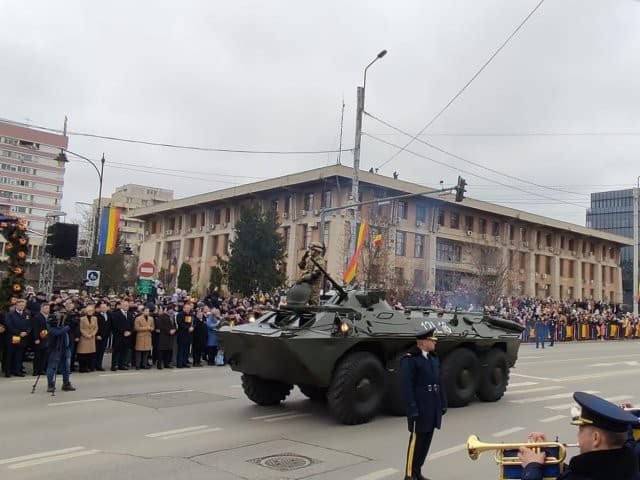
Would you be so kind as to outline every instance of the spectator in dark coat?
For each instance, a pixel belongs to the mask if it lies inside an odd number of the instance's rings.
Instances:
[[[201,360],[205,351],[208,337],[208,334],[205,316],[203,311],[200,308],[196,313],[196,318],[194,326],[193,345],[193,363],[194,367],[198,367],[202,366]]]
[[[111,312],[111,326],[113,334],[113,342],[111,371],[122,370],[128,370],[127,364],[129,360],[130,349],[132,342],[132,334],[134,327],[134,320],[129,314],[129,302],[125,300],[116,303],[116,309]]]
[[[31,323],[34,355],[33,364],[33,375],[42,375],[46,374],[46,361],[48,345],[47,316],[48,318],[50,311],[49,304],[44,303],[38,305],[38,311],[32,314]]]
[[[26,376],[23,372],[23,361],[24,349],[26,348],[31,330],[30,320],[26,311],[26,301],[20,298],[15,305],[15,310],[9,313],[6,317],[6,326],[8,338],[7,347],[7,369],[4,374],[8,377],[12,375],[22,377]]]
[[[157,367],[158,369],[167,368],[172,368],[171,364],[171,360],[173,352],[173,347],[176,331],[176,326],[174,322],[173,316],[168,313],[164,312],[162,307],[158,305],[156,312],[155,329],[158,334],[158,350]]]
[[[177,326],[177,368],[191,368],[188,361],[189,351],[193,340],[194,324],[195,317],[192,313],[192,304],[189,302],[184,304],[182,311],[176,316]]]
[[[108,314],[109,307],[106,302],[100,302],[97,307],[96,313],[98,320],[98,333],[96,337],[96,362],[95,369],[98,371],[104,371],[103,364],[104,353],[112,333],[111,320]]]

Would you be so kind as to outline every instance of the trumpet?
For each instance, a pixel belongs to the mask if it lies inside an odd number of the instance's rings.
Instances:
[[[482,452],[491,450],[495,450],[494,459],[498,465],[509,466],[521,465],[517,456],[510,455],[506,455],[506,451],[512,451],[517,450],[521,447],[525,447],[533,449],[540,449],[547,448],[557,452],[556,456],[548,455],[545,459],[545,465],[562,465],[566,457],[566,449],[572,447],[577,447],[579,444],[567,444],[556,442],[545,442],[502,443],[495,443],[495,444],[483,442],[475,435],[469,435],[467,442],[467,449],[469,457],[473,460],[477,460]]]

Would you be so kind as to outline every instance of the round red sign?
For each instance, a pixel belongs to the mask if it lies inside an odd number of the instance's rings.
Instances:
[[[154,276],[156,272],[156,268],[154,264],[150,262],[142,262],[138,267],[138,273],[140,277],[146,278],[150,278]]]

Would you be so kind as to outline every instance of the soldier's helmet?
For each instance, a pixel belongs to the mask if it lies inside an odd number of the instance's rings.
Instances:
[[[324,251],[324,247],[323,246],[320,242],[315,241],[310,243],[309,248],[311,250],[316,250],[320,252],[322,252]]]

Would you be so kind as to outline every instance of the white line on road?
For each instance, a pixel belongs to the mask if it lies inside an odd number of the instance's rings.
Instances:
[[[47,406],[51,407],[76,404],[89,403],[107,400],[104,398],[94,398],[90,399],[78,400],[73,401],[61,402],[56,402],[47,404]]]
[[[264,420],[264,421],[269,423],[273,422],[284,421],[297,418],[306,417],[311,415],[311,413],[304,413],[302,414],[298,414],[286,416],[287,417],[283,416]]]
[[[189,432],[181,433],[170,435],[158,437],[163,440],[183,438],[198,435],[208,433],[217,432],[223,429],[215,426],[214,428],[210,428],[193,431]]]
[[[143,373],[139,372],[128,372],[124,373],[113,373],[103,374],[99,374],[99,377],[118,377],[129,376],[140,375]]]
[[[55,450],[33,454],[16,457],[5,459],[0,460],[0,465],[2,465],[35,459],[51,456],[73,452],[86,449],[80,445],[79,447],[73,447],[59,450]]]
[[[522,374],[513,373],[509,374],[513,377],[517,377],[533,379],[538,380],[551,381],[555,380],[554,379],[547,377],[542,377],[526,375]]]
[[[557,415],[555,416],[549,417],[542,419],[539,420],[540,422],[547,423],[551,422],[556,421],[567,418],[567,416],[563,415]]]
[[[496,432],[491,435],[494,437],[502,437],[524,430],[524,428],[522,427],[512,427],[514,428],[507,429],[502,431]]]
[[[523,404],[550,400],[554,400],[573,397],[573,393],[571,391],[570,393],[566,393],[537,397],[533,397],[524,399],[514,400],[510,400],[510,403]],[[585,391],[591,394],[595,394],[600,393],[597,391]]]
[[[376,480],[387,477],[394,474],[398,473],[398,470],[393,468],[389,468],[374,472],[361,476],[355,478],[354,480]]]
[[[552,406],[546,406],[545,408],[552,410],[567,410],[577,404],[573,403],[569,403],[567,404],[558,405]],[[628,400],[634,397],[630,395],[619,395],[621,396],[607,397],[606,396],[605,400],[612,402],[623,400]]]
[[[505,393],[505,396],[510,395],[523,394],[548,391],[563,389],[565,387],[559,386],[550,386],[546,387],[539,387],[528,389],[509,391]]]
[[[442,450],[433,453],[428,456],[428,460],[433,460],[455,453],[462,451],[467,450],[467,443],[458,445]]]
[[[297,413],[294,411],[288,411],[286,412],[273,414],[260,416],[249,418],[252,420],[261,420],[283,416],[287,416]]]
[[[98,450],[84,450],[73,453],[69,453],[67,454],[33,460],[15,464],[9,465],[8,469],[19,469],[43,464],[53,462],[79,457],[95,454],[101,452]]]
[[[520,356],[519,355],[518,360],[530,359],[533,359],[544,358],[543,356],[538,355],[536,356]]]
[[[571,409],[574,405],[577,405],[574,403],[567,403],[569,404],[565,404],[550,406],[546,406],[545,408],[556,411],[559,410],[567,410]]]
[[[508,386],[510,388],[528,386],[536,385],[540,382],[517,382],[515,383],[509,383]]]
[[[166,391],[150,393],[148,395],[152,396],[153,395],[163,395],[177,393],[186,393],[195,391],[192,389],[186,389],[188,390],[178,390]]]
[[[175,434],[193,431],[196,430],[204,429],[208,427],[208,425],[200,425],[196,426],[166,431],[147,434],[146,433],[145,437],[152,438],[165,436]]]

